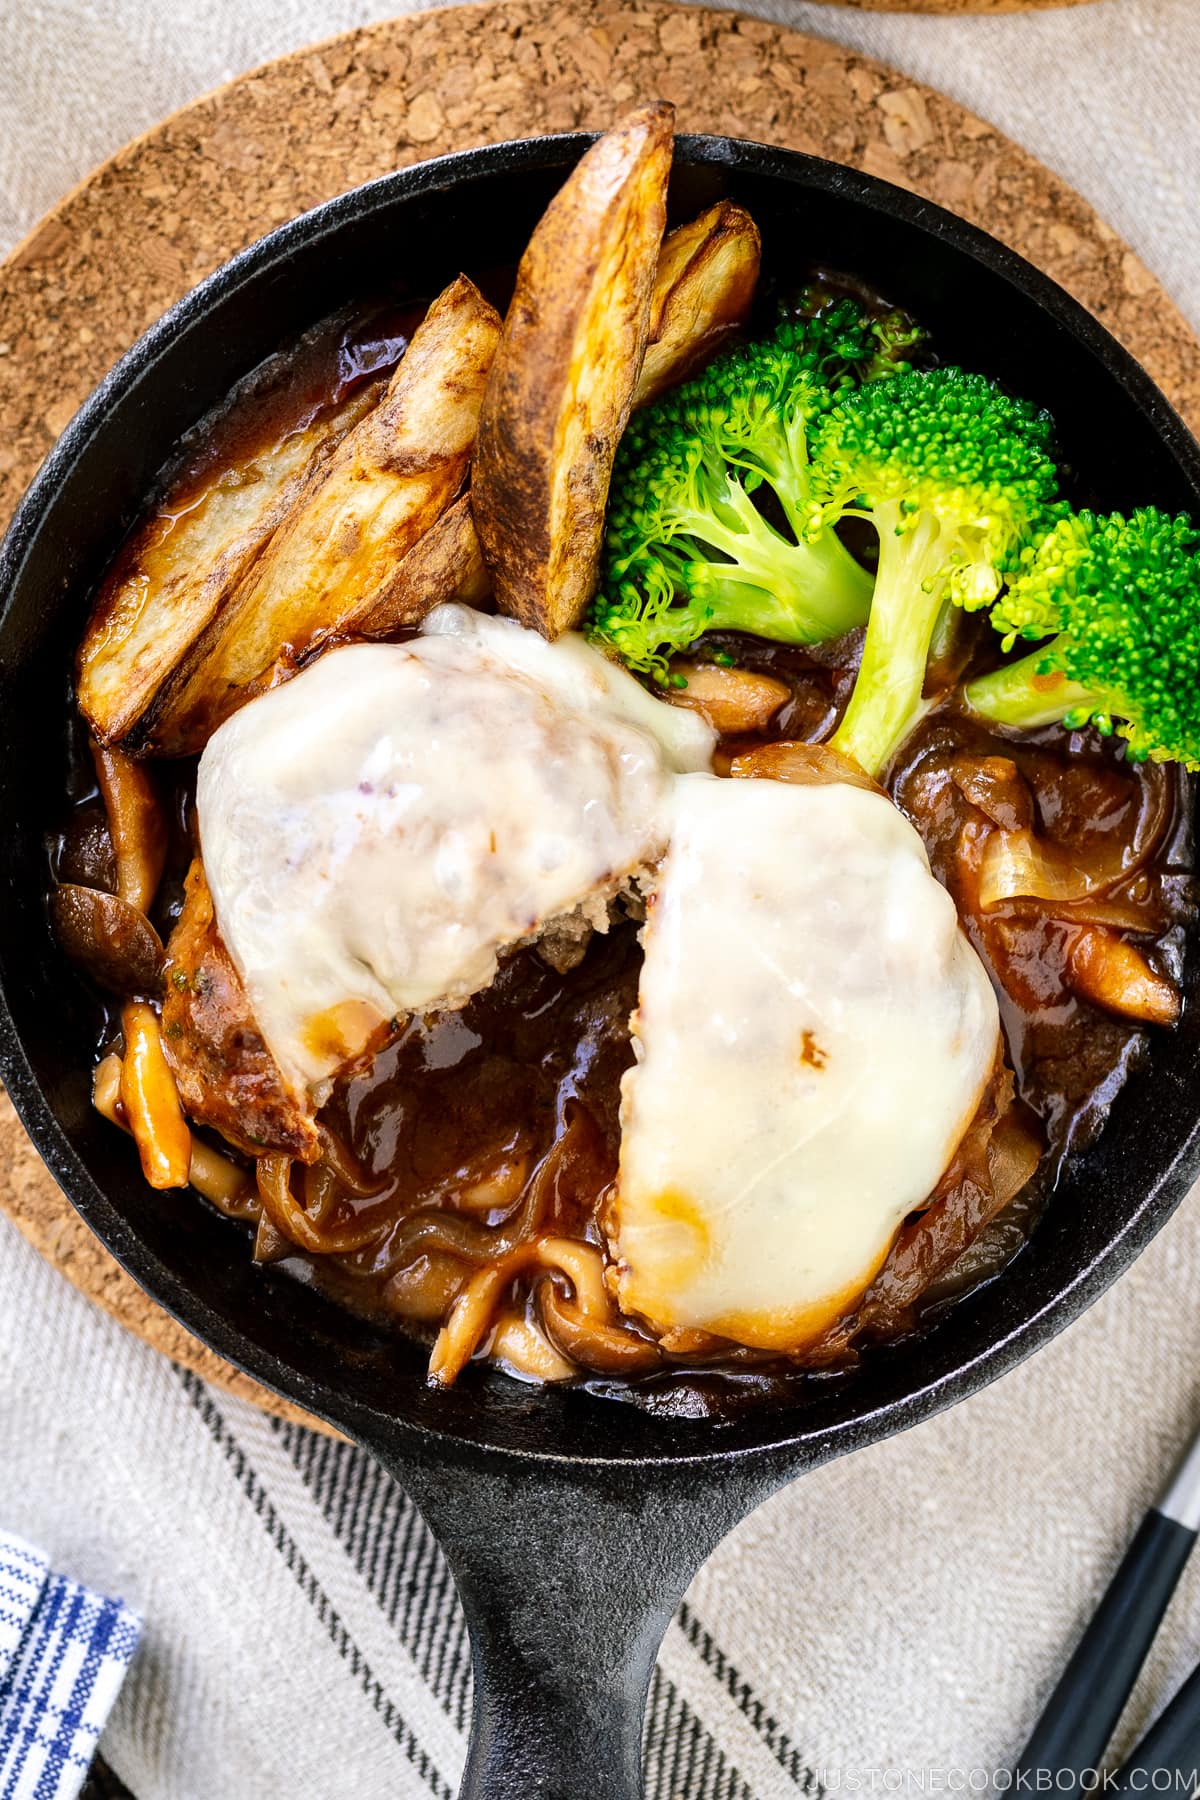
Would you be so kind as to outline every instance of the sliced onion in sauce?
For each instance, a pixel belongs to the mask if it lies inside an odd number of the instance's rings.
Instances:
[[[388,1184],[387,1176],[372,1175],[339,1136],[323,1124],[318,1124],[321,1147],[321,1167],[325,1168],[345,1189],[358,1198],[374,1197],[383,1192]]]
[[[1149,861],[1166,831],[1170,810],[1170,796],[1165,774],[1159,765],[1149,765],[1142,778],[1142,802],[1136,827],[1131,838],[1086,849],[1071,849],[1039,837],[1030,829],[991,832],[983,848],[979,872],[979,905],[986,911],[1013,899],[1034,899],[1069,907],[1105,894],[1119,884],[1127,883]]]
[[[411,1322],[440,1326],[466,1280],[462,1260],[457,1256],[434,1249],[420,1254],[399,1268],[389,1277],[385,1291],[387,1303],[397,1315]]]
[[[582,1108],[570,1108],[565,1131],[551,1146],[525,1184],[514,1207],[500,1223],[491,1226],[468,1214],[448,1210],[439,1204],[428,1206],[403,1219],[388,1241],[389,1262],[397,1271],[396,1281],[406,1268],[427,1257],[455,1257],[469,1269],[485,1269],[514,1254],[538,1232],[555,1194],[558,1179],[573,1150],[586,1118]]]
[[[766,745],[733,758],[729,768],[732,777],[770,779],[796,785],[848,785],[882,794],[883,789],[864,772],[857,762],[844,756],[827,745],[793,741],[784,741]]]
[[[527,1152],[506,1147],[485,1171],[460,1187],[454,1197],[454,1204],[458,1210],[483,1219],[513,1206],[527,1187],[530,1170],[530,1158]]]
[[[990,755],[957,757],[951,766],[951,777],[965,799],[999,828],[1006,831],[1031,829],[1034,821],[1033,798],[1028,784],[1011,758]]]
[[[362,1249],[377,1239],[389,1222],[388,1217],[368,1216],[332,1228],[310,1217],[293,1195],[291,1185],[292,1159],[285,1155],[272,1153],[257,1158],[257,1185],[262,1206],[276,1230],[300,1248],[316,1254],[339,1255]]]
[[[476,1220],[432,1206],[411,1215],[398,1226],[389,1243],[390,1260],[399,1269],[418,1257],[433,1253],[453,1256],[470,1267],[484,1267],[514,1251],[530,1219],[524,1209],[512,1226],[492,1228]]]
[[[988,1164],[997,1211],[1007,1205],[1031,1180],[1041,1160],[1042,1144],[1039,1136],[1017,1111],[1013,1110],[1005,1114],[997,1123],[987,1147]]]
[[[301,1166],[301,1183],[305,1213],[317,1228],[321,1230],[334,1214],[340,1199],[338,1181],[333,1169],[323,1162]]]
[[[1076,902],[1060,903],[1054,907],[1054,917],[1068,924],[1105,927],[1118,932],[1124,932],[1156,937],[1162,928],[1162,919],[1156,911],[1131,901],[1099,894]]]
[[[1032,830],[995,831],[989,836],[982,853],[979,878],[979,904],[986,912],[1008,901],[1027,898],[1062,904],[1076,903],[1105,892],[1134,873],[1145,855],[1131,859],[1125,849],[1090,856],[1038,838]]]

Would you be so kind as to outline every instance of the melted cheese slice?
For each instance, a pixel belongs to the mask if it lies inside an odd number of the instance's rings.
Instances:
[[[214,734],[200,762],[197,795],[201,849],[219,927],[267,1043],[292,1089],[315,1093],[345,1061],[363,1051],[395,1015],[459,1004],[491,982],[502,950],[535,934],[548,920],[590,902],[599,925],[609,893],[665,850],[674,774],[708,767],[714,737],[703,721],[654,699],[628,674],[574,636],[552,643],[510,621],[447,605],[431,614],[422,637],[399,645],[353,645],[332,651],[289,682],[249,703]]]
[[[636,1063],[623,1079],[620,1165],[614,1213],[619,1302],[660,1330],[699,1328],[754,1347],[790,1351],[813,1341],[853,1303],[877,1272],[905,1215],[930,1195],[973,1115],[997,1054],[999,1010],[985,971],[959,927],[953,902],[932,875],[918,834],[885,797],[849,786],[808,786],[692,775],[678,781],[674,827],[649,914],[635,1028]]]

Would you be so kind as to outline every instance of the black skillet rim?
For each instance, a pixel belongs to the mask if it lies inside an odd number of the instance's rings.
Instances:
[[[0,988],[0,1073],[22,1122],[47,1166],[81,1216],[122,1266],[168,1313],[222,1357],[286,1398],[376,1444],[467,1462],[482,1452],[524,1463],[586,1465],[616,1469],[638,1462],[664,1468],[775,1460],[799,1467],[863,1445],[920,1421],[1001,1376],[1071,1323],[1125,1270],[1176,1209],[1200,1168],[1200,1116],[1193,1120],[1162,1173],[1096,1254],[1055,1295],[953,1368],[867,1409],[804,1430],[794,1410],[756,1409],[754,1442],[733,1444],[719,1431],[700,1449],[592,1456],[497,1444],[477,1432],[433,1429],[338,1391],[336,1383],[315,1381],[265,1348],[253,1344],[155,1257],[92,1176],[58,1122],[25,1056],[4,991]],[[226,262],[169,309],[115,365],[67,426],[20,502],[0,550],[0,595],[8,596],[17,583],[26,552],[109,402],[149,371],[168,342],[227,294],[286,260],[292,248],[401,195],[443,193],[473,175],[569,164],[595,133],[523,139],[457,152],[378,178],[296,217]],[[932,233],[1020,290],[1096,357],[1142,411],[1200,499],[1200,445],[1141,366],[1094,317],[1048,276],[984,232],[918,195],[822,158],[737,139],[681,134],[675,142],[679,162],[751,170],[884,212],[919,232]]]

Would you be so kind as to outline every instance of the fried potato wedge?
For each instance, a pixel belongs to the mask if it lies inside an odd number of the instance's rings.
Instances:
[[[379,397],[377,390],[360,390],[339,405],[325,408],[302,430],[221,463],[193,487],[172,495],[134,534],[100,590],[80,648],[77,665],[77,702],[100,744],[113,744],[132,732],[165,681],[198,638],[219,615],[296,500],[306,480]]]
[[[744,323],[754,300],[761,259],[761,237],[752,216],[735,203],[724,199],[665,237],[658,263],[651,312],[649,335],[633,400],[634,407],[646,405],[708,360],[728,333]]]
[[[403,628],[418,625],[437,604],[456,600],[477,605],[488,597],[490,586],[472,516],[469,495],[464,494],[447,509],[404,558],[386,595],[345,621],[342,628],[365,637],[386,638]]]
[[[593,144],[543,214],[524,254],[485,397],[472,471],[471,507],[498,607],[550,639],[577,623],[594,590],[612,461],[630,409],[649,329],[655,276],[665,222],[665,197],[672,153],[674,109],[662,102],[639,109]]]
[[[281,656],[293,661],[318,638],[348,627],[359,617],[390,602],[405,557],[458,496],[465,480],[487,376],[500,334],[500,318],[471,282],[461,276],[432,304],[378,405],[348,433],[307,482],[265,549],[212,625],[195,643],[153,709],[140,745],[164,756],[198,752],[218,725],[271,681]]]

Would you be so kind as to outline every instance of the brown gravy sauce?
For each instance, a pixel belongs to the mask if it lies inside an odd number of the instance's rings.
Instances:
[[[323,1116],[382,1186],[372,1197],[341,1204],[384,1222],[377,1241],[356,1254],[319,1258],[291,1252],[282,1265],[360,1313],[426,1334],[438,1325],[428,1297],[440,1291],[447,1306],[462,1278],[462,1264],[421,1235],[431,1210],[470,1226],[499,1227],[512,1212],[511,1203],[491,1210],[471,1193],[480,1176],[523,1159],[532,1167],[574,1120],[576,1144],[553,1189],[543,1228],[600,1245],[598,1204],[616,1174],[620,1078],[632,1060],[629,1029],[641,959],[635,921],[623,920],[593,939],[577,967],[559,974],[532,948],[509,957],[493,987],[457,1013],[413,1021],[370,1067],[339,1084]],[[962,885],[961,845],[979,818],[953,777],[957,760],[997,754],[1014,760],[1033,794],[1039,833],[1085,855],[1130,832],[1146,805],[1166,806],[1167,821],[1151,866],[1128,904],[1141,909],[1162,971],[1178,980],[1192,900],[1191,783],[1181,772],[1136,770],[1092,733],[1045,732],[1011,740],[943,707],[931,713],[906,745],[888,783],[893,798],[921,832],[935,872],[956,898],[964,924],[996,983],[1019,1099],[1038,1119],[1048,1148],[1037,1176],[956,1265],[926,1291],[916,1324],[1003,1268],[1026,1240],[1065,1156],[1092,1141],[1125,1078],[1147,1058],[1147,1033],[1077,999],[1063,977],[1070,930],[1031,903],[1008,905],[983,924],[971,914]],[[168,519],[224,456],[269,446],[365,381],[381,381],[396,364],[422,309],[386,303],[337,317],[255,372],[218,415],[195,428],[165,475],[154,511]],[[726,633],[699,647],[785,681],[791,695],[764,736],[721,743],[726,758],[766,741],[827,737],[848,695],[860,647],[856,637],[809,652]],[[675,1414],[727,1416],[753,1401],[795,1399],[812,1385],[843,1379],[847,1369],[814,1373],[733,1352],[713,1368],[670,1368],[638,1381],[591,1378],[591,1389]],[[56,876],[111,887],[87,752],[75,756],[71,815],[51,849]],[[158,765],[173,794],[176,836],[154,917],[165,940],[177,915],[190,847],[194,764]],[[960,660],[986,666],[997,644],[985,623],[972,621]],[[113,1042],[116,1016],[106,1008],[98,1033],[102,1046]]]
[[[510,958],[495,986],[459,1013],[416,1022],[372,1066],[337,1090],[326,1116],[366,1165],[389,1182],[383,1195],[359,1205],[394,1208],[394,1223],[375,1247],[320,1269],[318,1281],[345,1303],[376,1318],[408,1311],[412,1213],[435,1206],[458,1210],[456,1194],[484,1168],[512,1154],[543,1155],[573,1104],[596,1126],[575,1158],[549,1228],[599,1244],[596,1203],[617,1171],[619,1079],[632,1060],[629,1031],[641,958],[635,923],[626,922],[594,940],[578,968],[558,975],[531,949]],[[920,1305],[921,1319],[1000,1271],[1018,1251],[1039,1215],[1063,1157],[1094,1139],[1127,1075],[1148,1058],[1148,1033],[1075,997],[1063,976],[1069,930],[1034,906],[1013,904],[983,930],[968,916],[964,922],[998,988],[1007,1053],[1020,1099],[1039,1120],[1047,1149],[1035,1180],[984,1232],[952,1272],[931,1284]],[[920,830],[936,874],[955,893],[955,848],[973,810],[947,771],[962,754],[1012,756],[1035,790],[1041,830],[1084,855],[1127,827],[1158,775],[1128,766],[1093,734],[1044,733],[1015,743],[949,711],[932,714],[909,741],[888,785],[893,797]],[[633,1385],[594,1379],[589,1386],[673,1410],[725,1410],[752,1395],[782,1396],[837,1377],[837,1372],[806,1371],[735,1354],[723,1368],[662,1371]],[[854,671],[822,664],[795,649],[722,639],[711,646],[789,682],[794,696],[768,735],[722,744],[725,753],[826,726]],[[1170,820],[1142,904],[1160,933],[1154,954],[1165,974],[1180,974],[1183,923],[1191,914],[1191,844],[1186,777],[1168,772]],[[446,1268],[448,1296],[461,1274]]]

